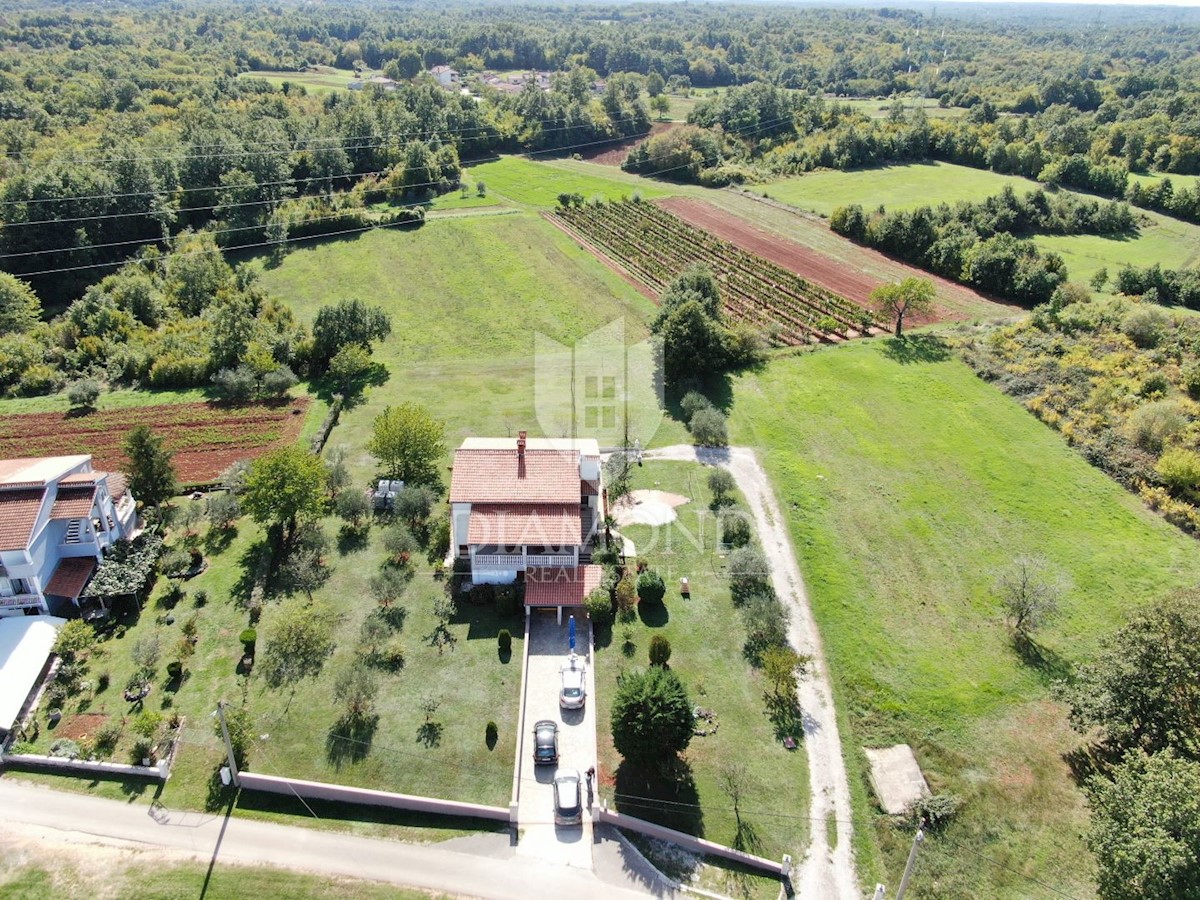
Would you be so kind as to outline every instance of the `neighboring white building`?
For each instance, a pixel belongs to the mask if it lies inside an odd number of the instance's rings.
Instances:
[[[454,69],[445,65],[439,65],[431,68],[430,73],[435,79],[441,87],[448,89],[457,89],[460,79],[459,73]]]
[[[516,438],[468,438],[455,453],[450,489],[453,553],[459,560],[469,560],[472,582],[500,584],[525,583],[525,607],[558,607],[577,606],[600,584],[601,567],[590,564],[598,528],[604,520],[604,503],[599,445],[595,439],[529,439],[524,431]]]
[[[13,728],[27,711],[32,694],[46,673],[50,660],[51,652],[65,619],[47,616],[21,616],[0,621],[0,741],[6,740]]]
[[[93,471],[91,455],[0,460],[0,616],[62,613],[78,606],[78,599],[99,564],[103,550],[116,541],[134,536],[137,519],[134,500],[122,474]]]

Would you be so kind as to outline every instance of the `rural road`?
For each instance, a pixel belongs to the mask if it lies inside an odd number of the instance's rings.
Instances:
[[[597,874],[568,866],[554,865],[524,857],[517,860],[506,834],[475,835],[432,845],[410,844],[216,814],[176,810],[55,791],[45,787],[0,777],[0,804],[7,825],[0,846],[21,844],[52,858],[60,850],[114,847],[154,854],[157,858],[192,859],[214,864],[269,865],[317,874],[356,878],[474,897],[527,900],[531,895],[580,898],[643,898],[648,894],[672,896],[621,844],[606,835],[593,846]]]
[[[851,801],[828,671],[803,580],[787,532],[785,523],[769,481],[751,448],[699,448],[688,445],[675,445],[644,451],[644,459],[694,461],[729,469],[752,511],[763,550],[771,563],[773,584],[780,599],[790,611],[789,640],[795,651],[812,659],[799,682],[798,697],[802,710],[811,788],[811,841],[807,852],[794,871],[792,881],[799,897],[860,898],[851,846]],[[836,821],[836,845],[830,847],[828,821]]]

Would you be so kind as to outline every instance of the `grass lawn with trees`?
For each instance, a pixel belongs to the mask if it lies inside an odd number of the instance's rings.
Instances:
[[[286,299],[301,320],[310,322],[319,306],[355,296],[383,307],[392,319],[392,334],[374,348],[373,359],[389,368],[390,381],[368,391],[365,401],[345,411],[331,441],[351,448],[351,463],[359,475],[374,473],[374,463],[364,451],[373,419],[385,406],[409,399],[424,404],[447,425],[447,446],[452,450],[468,435],[514,435],[523,428],[534,435],[550,430],[534,415],[534,339],[538,332],[558,341],[574,341],[617,318],[624,318],[627,343],[645,339],[654,305],[558,229],[531,214],[502,217],[474,217],[432,222],[415,231],[376,231],[352,240],[327,242],[293,250],[279,266],[265,271],[260,282],[272,295]],[[667,421],[655,443],[672,443],[683,436],[682,427]]]
[[[804,746],[789,752],[776,737],[763,700],[768,683],[743,657],[745,631],[732,601],[723,556],[717,550],[717,527],[706,477],[713,469],[690,463],[651,461],[633,470],[632,489],[658,489],[692,498],[677,509],[678,521],[664,527],[626,526],[620,532],[637,546],[638,559],[660,574],[667,586],[663,607],[641,607],[631,623],[618,622],[597,631],[596,696],[602,795],[623,812],[693,831],[715,842],[732,845],[737,831],[732,802],[720,782],[723,769],[741,762],[745,767],[745,792],[740,801],[741,816],[762,842],[754,852],[773,859],[787,852],[799,860],[807,844],[809,789]],[[647,802],[646,782],[617,771],[622,758],[613,747],[610,728],[612,706],[618,678],[623,671],[647,667],[650,642],[657,635],[671,642],[670,666],[684,683],[693,705],[716,713],[717,733],[693,737],[684,755],[695,783]],[[703,883],[728,892],[725,869],[706,869]],[[680,577],[689,577],[690,598],[680,596]],[[778,882],[765,879],[770,897],[778,895]],[[664,810],[680,810],[679,816],[665,816]]]
[[[285,83],[302,86],[310,93],[322,95],[339,91],[349,90],[349,83],[360,78],[360,74],[351,69],[340,69],[324,66],[315,71],[290,72],[286,71],[253,71],[241,73],[238,78],[261,78],[276,87],[280,87]],[[361,77],[368,78],[377,72],[364,72]]]
[[[155,797],[176,808],[212,809],[228,798],[214,787],[213,775],[226,756],[210,717],[219,699],[251,709],[254,739],[248,758],[253,771],[504,806],[509,800],[520,682],[521,629],[518,617],[501,623],[492,608],[463,607],[449,625],[452,643],[439,649],[429,641],[437,623],[432,604],[445,587],[422,557],[414,557],[414,572],[403,597],[395,604],[408,612],[396,634],[404,649],[403,665],[393,673],[379,668],[374,727],[345,742],[329,737],[343,710],[332,692],[337,675],[356,658],[363,620],[377,607],[368,584],[383,560],[382,525],[374,524],[363,539],[339,535],[340,520],[330,517],[324,524],[333,545],[326,560],[332,573],[312,596],[332,612],[335,648],[318,675],[291,688],[271,689],[260,671],[241,676],[242,634],[248,619],[243,603],[249,589],[246,573],[261,549],[265,533],[246,516],[225,536],[204,530],[188,541],[177,527],[172,541],[201,548],[209,564],[202,574],[185,582],[186,596],[172,606],[166,601],[170,582],[162,575],[140,615],[123,616],[124,631],[98,644],[84,677],[97,687],[65,702],[60,728],[79,712],[129,716],[122,749],[137,709],[120,696],[135,668],[130,649],[148,635],[158,634],[162,655],[144,709],[184,716],[183,742],[171,778],[158,797],[154,783],[146,779],[95,781],[21,774],[58,785],[75,785],[114,798]],[[198,640],[183,683],[172,690],[165,669],[182,634],[183,622],[195,616]],[[306,808],[285,798],[242,792],[238,808],[269,817],[279,812],[308,817]],[[257,628],[256,667],[262,669],[267,641],[283,598],[270,595]],[[355,810],[353,828],[366,830],[412,819]],[[36,752],[45,752],[56,736],[41,705]],[[504,626],[514,633],[513,656],[502,662],[497,650],[497,633]],[[453,837],[479,823],[436,822],[441,837]],[[483,726],[491,719],[499,725],[499,741],[489,750]],[[441,702],[428,718],[420,706],[427,696]],[[388,833],[429,840],[427,833],[402,829]],[[319,812],[320,817],[336,820],[344,811]],[[177,520],[192,501],[181,500]],[[208,600],[196,605],[201,590]],[[422,730],[428,720],[437,727]]]
[[[636,190],[647,200],[679,193],[670,183],[658,182],[624,173],[618,168],[593,164],[583,164],[586,168],[568,165],[572,160],[535,160],[514,156],[505,156],[501,160],[469,166],[464,170],[474,184],[484,182],[489,194],[495,193],[517,204],[542,208],[554,208],[559,193],[578,193],[589,199],[599,196],[612,200],[630,197]]]
[[[1123,622],[1132,608],[1200,578],[1195,542],[1146,509],[1140,501],[1085,461],[1017,404],[980,380],[928,335],[900,344],[882,338],[779,361],[736,382],[732,424],[733,442],[757,446],[785,509],[829,660],[856,802],[858,857],[862,881],[899,879],[912,834],[892,827],[867,796],[863,748],[910,743],[934,792],[952,792],[964,801],[955,823],[926,842],[920,861],[923,897],[1051,897],[1027,874],[1075,897],[1092,893],[1090,858],[1080,838],[1088,813],[1063,757],[1081,743],[1066,723],[1065,708],[1051,699],[1050,683],[1096,652],[1097,640]],[[1020,554],[1040,555],[1069,582],[1060,616],[1035,635],[1041,655],[1026,663],[1015,651],[992,588],[998,571]]]

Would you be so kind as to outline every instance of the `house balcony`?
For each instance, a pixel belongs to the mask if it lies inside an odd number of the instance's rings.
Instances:
[[[573,567],[577,565],[577,558],[573,549],[536,547],[531,549],[523,546],[520,552],[511,552],[516,548],[507,548],[510,552],[499,552],[500,548],[492,547],[479,547],[472,557],[473,569],[482,570],[487,569],[521,572],[530,567]]]
[[[0,596],[0,608],[11,608],[42,607],[42,600],[40,595],[27,593],[10,596]]]
[[[476,554],[473,558],[473,566],[481,568],[512,569],[520,570],[524,567],[526,558],[524,554]]]

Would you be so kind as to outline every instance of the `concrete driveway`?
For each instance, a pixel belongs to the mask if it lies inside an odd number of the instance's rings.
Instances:
[[[530,622],[528,671],[523,688],[525,692],[525,727],[519,750],[523,761],[518,810],[519,840],[517,854],[591,870],[593,837],[586,783],[586,770],[596,765],[596,727],[594,709],[594,676],[589,655],[589,622],[582,616],[576,616],[578,662],[587,666],[587,699],[583,710],[562,710],[559,705],[560,669],[568,660],[568,620],[558,625],[553,611],[545,612],[534,611]],[[556,826],[553,821],[553,780],[557,769],[577,769],[584,780],[583,801],[585,807],[583,826]],[[558,767],[532,765],[534,724],[544,718],[558,723],[560,756]]]

